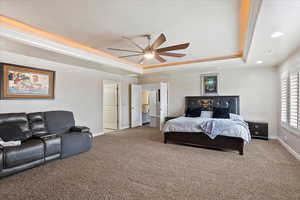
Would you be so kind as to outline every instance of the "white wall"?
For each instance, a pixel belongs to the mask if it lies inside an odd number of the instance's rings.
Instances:
[[[160,89],[160,83],[156,83],[152,84],[143,84],[142,86],[142,90],[149,90],[147,91],[152,90],[158,91],[156,90]]]
[[[271,137],[276,137],[277,133],[277,124],[278,120],[277,117],[278,113],[277,111],[278,105],[277,98],[278,94],[277,87],[278,82],[277,79],[277,71],[275,68],[259,66],[259,67],[242,68],[244,67],[228,69],[228,68],[221,70],[209,71],[213,73],[219,73],[219,79],[220,83],[219,90],[219,95],[239,95],[240,97],[241,115],[247,120],[252,120],[267,121],[269,124],[269,133]],[[161,81],[165,81],[169,83],[169,115],[174,116],[182,114],[184,110],[184,96],[199,96],[201,91],[200,84],[200,75],[206,72],[200,70],[196,72],[181,71],[172,73],[166,73],[146,74],[139,78],[139,84],[152,83],[156,83]]]
[[[52,70],[56,71],[55,94],[55,100],[0,100],[0,113],[15,112],[32,112],[54,110],[68,110],[73,111],[77,125],[84,125],[89,126],[94,133],[102,132],[102,108],[103,110],[102,101],[102,80],[118,80],[121,84],[121,92],[122,96],[121,100],[122,110],[122,122],[121,127],[129,127],[129,84],[132,82],[136,82],[136,79],[131,79],[126,77],[80,67],[63,64],[35,58],[2,51],[0,54],[0,62],[2,62],[39,68]]]
[[[279,122],[278,124],[278,137],[286,143],[290,148],[297,153],[299,158],[300,158],[300,132],[299,134],[291,132],[284,128],[282,128],[280,123]],[[278,67],[278,79],[280,79],[281,75],[285,72],[300,71],[300,50],[297,52],[296,52],[286,60],[283,64]],[[279,114],[278,121],[280,122],[280,112]],[[280,87],[278,85],[278,91],[280,91]],[[280,99],[280,94],[279,92],[278,99]],[[278,109],[280,110],[280,105],[278,105]]]

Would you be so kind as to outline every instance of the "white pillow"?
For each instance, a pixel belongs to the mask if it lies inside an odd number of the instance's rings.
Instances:
[[[244,120],[242,116],[236,114],[230,113],[230,119],[237,120]]]
[[[213,114],[213,112],[211,111],[201,111],[201,116],[199,117],[204,118],[212,118]]]

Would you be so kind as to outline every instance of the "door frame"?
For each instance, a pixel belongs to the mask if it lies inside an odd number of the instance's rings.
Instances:
[[[169,115],[170,111],[169,113],[170,109],[170,84],[167,80],[165,83],[167,84],[167,116],[169,116]]]
[[[104,132],[104,100],[104,89],[105,81],[111,81],[117,84],[117,96],[118,100],[117,111],[118,109],[117,116],[118,114],[117,121],[117,130],[119,130],[121,129],[122,119],[122,115],[121,111],[122,106],[121,97],[121,82],[116,80],[110,79],[104,79],[106,80],[102,80],[101,85],[102,83],[101,87],[102,103],[101,101],[102,117],[102,132]]]
[[[170,93],[169,90],[169,82],[165,81],[161,81],[159,82],[160,86],[160,90],[159,92],[163,91],[161,89],[161,83],[167,84],[166,85],[167,93],[166,95],[167,99],[166,103],[167,101],[166,112],[166,117],[170,116],[169,115],[169,107],[170,103],[169,105],[170,100],[169,93]],[[161,125],[161,100],[160,102],[160,107],[159,111],[160,111],[159,115],[160,119],[160,124],[159,128],[161,129],[162,128]],[[162,96],[163,95],[159,94],[160,96],[160,101],[162,97]],[[163,120],[165,124],[165,119],[163,119]]]
[[[151,91],[152,90],[157,90],[158,93],[157,92],[157,96],[160,91],[161,91],[160,83],[166,83],[167,87],[167,109],[166,113],[168,117],[170,113],[170,104],[171,100],[170,95],[170,82],[168,81],[161,81],[157,82],[145,83],[138,84],[142,86],[153,85],[146,89],[147,90]],[[160,119],[160,107],[159,109],[159,114],[156,115],[159,116]],[[155,85],[157,86],[152,86]],[[159,95],[161,95],[160,93]]]

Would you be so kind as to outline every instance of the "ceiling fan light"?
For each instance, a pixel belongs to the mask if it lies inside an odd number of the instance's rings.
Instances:
[[[144,57],[147,59],[153,59],[155,55],[154,56],[154,52],[148,52],[144,54]]]

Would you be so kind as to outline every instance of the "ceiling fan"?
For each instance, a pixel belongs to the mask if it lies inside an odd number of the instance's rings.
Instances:
[[[135,54],[128,55],[124,56],[120,56],[119,58],[123,58],[139,56],[143,56],[139,61],[140,64],[144,64],[142,63],[147,59],[151,59],[155,58],[157,60],[161,63],[166,62],[166,60],[160,56],[178,57],[182,57],[186,55],[187,54],[168,52],[170,51],[179,50],[188,48],[188,47],[190,43],[185,43],[177,45],[160,48],[157,47],[161,46],[165,41],[166,43],[166,38],[164,34],[163,33],[151,44],[150,45],[151,40],[151,36],[149,35],[142,35],[147,38],[148,42],[147,48],[143,48],[139,45],[129,38],[125,37],[124,38],[128,40],[139,49],[139,51],[135,50],[131,50],[114,48],[107,48],[110,50],[121,51],[135,53]]]

